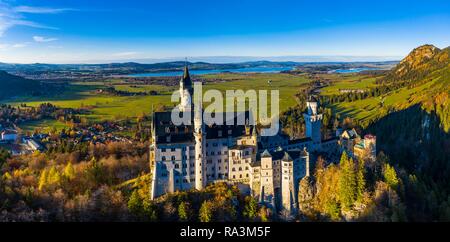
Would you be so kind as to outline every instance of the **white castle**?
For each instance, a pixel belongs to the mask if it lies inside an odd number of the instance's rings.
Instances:
[[[244,125],[236,125],[237,117],[245,114],[245,120],[249,119],[250,112],[235,113],[235,125],[211,125],[207,125],[202,121],[201,112],[194,112],[192,103],[193,91],[192,83],[187,66],[180,81],[180,90],[181,102],[179,106],[180,110],[193,113],[193,125],[174,125],[171,120],[171,112],[153,112],[151,145],[150,146],[150,163],[152,175],[151,194],[151,199],[179,190],[202,189],[212,182],[225,182],[239,185],[241,190],[247,192],[267,206],[277,210],[286,210],[294,213],[298,208],[297,198],[299,181],[310,173],[310,159],[319,153],[331,157],[339,157],[340,153],[345,150],[352,155],[356,153],[356,147],[375,153],[375,137],[371,135],[367,141],[361,140],[354,130],[346,131],[337,131],[335,137],[323,141],[321,133],[322,115],[318,113],[318,101],[311,96],[307,102],[308,111],[304,115],[306,126],[306,138],[292,140],[286,135],[281,132],[274,136],[259,136],[256,127],[247,123]]]

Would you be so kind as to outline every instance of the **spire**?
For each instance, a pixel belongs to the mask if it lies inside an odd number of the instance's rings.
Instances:
[[[192,83],[189,72],[187,61],[186,60],[185,65],[183,76],[180,82],[182,83],[180,83],[184,89],[187,89],[192,87]]]

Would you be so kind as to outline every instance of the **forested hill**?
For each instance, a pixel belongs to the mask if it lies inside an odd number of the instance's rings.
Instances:
[[[429,113],[435,112],[440,120],[440,124],[445,132],[449,132],[450,128],[450,102],[449,98],[450,92],[450,46],[442,50],[432,45],[424,45],[415,49],[407,56],[380,81],[385,86],[393,85],[405,87],[412,89],[413,88],[425,85],[430,85],[422,91],[412,94],[409,99],[410,105],[418,104]]]
[[[40,85],[39,81],[27,79],[9,74],[4,71],[0,71],[0,100],[16,96],[25,95],[32,95],[36,93],[40,92]]]
[[[448,219],[450,215],[450,104],[449,96],[450,92],[450,74],[449,47],[441,50],[431,45],[425,45],[415,49],[396,66],[382,81],[383,85],[399,85],[411,89],[422,86],[428,87],[415,92],[408,98],[409,102],[404,105],[404,109],[393,112],[381,118],[369,126],[367,131],[377,135],[377,150],[381,150],[389,156],[392,163],[399,170],[404,189],[403,201],[405,202],[408,220],[415,221],[431,221]]]

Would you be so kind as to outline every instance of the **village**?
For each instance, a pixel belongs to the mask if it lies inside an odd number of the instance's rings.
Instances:
[[[38,108],[25,106],[15,107],[4,105],[0,107],[0,148],[4,148],[13,156],[18,155],[31,154],[36,151],[43,152],[53,147],[56,147],[63,141],[74,145],[85,142],[99,143],[120,142],[132,143],[131,138],[124,135],[119,135],[116,133],[125,132],[129,127],[125,124],[119,124],[118,122],[106,121],[94,124],[83,123],[78,115],[84,112],[81,110],[57,108],[51,104],[41,104]],[[54,129],[47,130],[37,129],[30,131],[25,131],[20,127],[28,122],[43,120],[47,119],[66,120],[67,127],[60,130]]]

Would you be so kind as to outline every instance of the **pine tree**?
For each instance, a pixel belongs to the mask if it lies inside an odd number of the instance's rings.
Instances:
[[[360,159],[359,161],[358,159],[358,168],[356,176],[357,178],[357,188],[356,199],[361,202],[365,189],[366,184],[365,177],[365,167],[364,160]]]
[[[254,220],[257,217],[258,213],[258,205],[256,200],[251,196],[246,196],[245,199],[245,204],[244,208],[243,215],[250,220]]]
[[[393,189],[397,189],[399,182],[395,169],[390,165],[387,163],[386,163],[383,168],[383,176],[386,183]]]
[[[201,207],[199,211],[199,218],[200,222],[211,222],[213,213],[212,212],[212,202],[208,201],[204,201],[201,206]]]
[[[141,216],[142,210],[143,209],[142,204],[142,200],[140,196],[139,195],[138,190],[134,190],[131,195],[128,201],[128,208],[131,213],[137,216]]]
[[[158,217],[157,216],[157,207],[150,199],[146,198],[142,200],[143,215],[145,220],[148,221],[156,221]]]
[[[189,207],[187,203],[183,201],[179,204],[178,209],[178,216],[180,221],[184,222],[189,220]]]
[[[356,190],[357,185],[356,183],[355,166],[353,160],[348,158],[347,154],[344,152],[341,157],[340,164],[339,188],[339,197],[341,202],[344,209],[350,209],[356,199]]]

